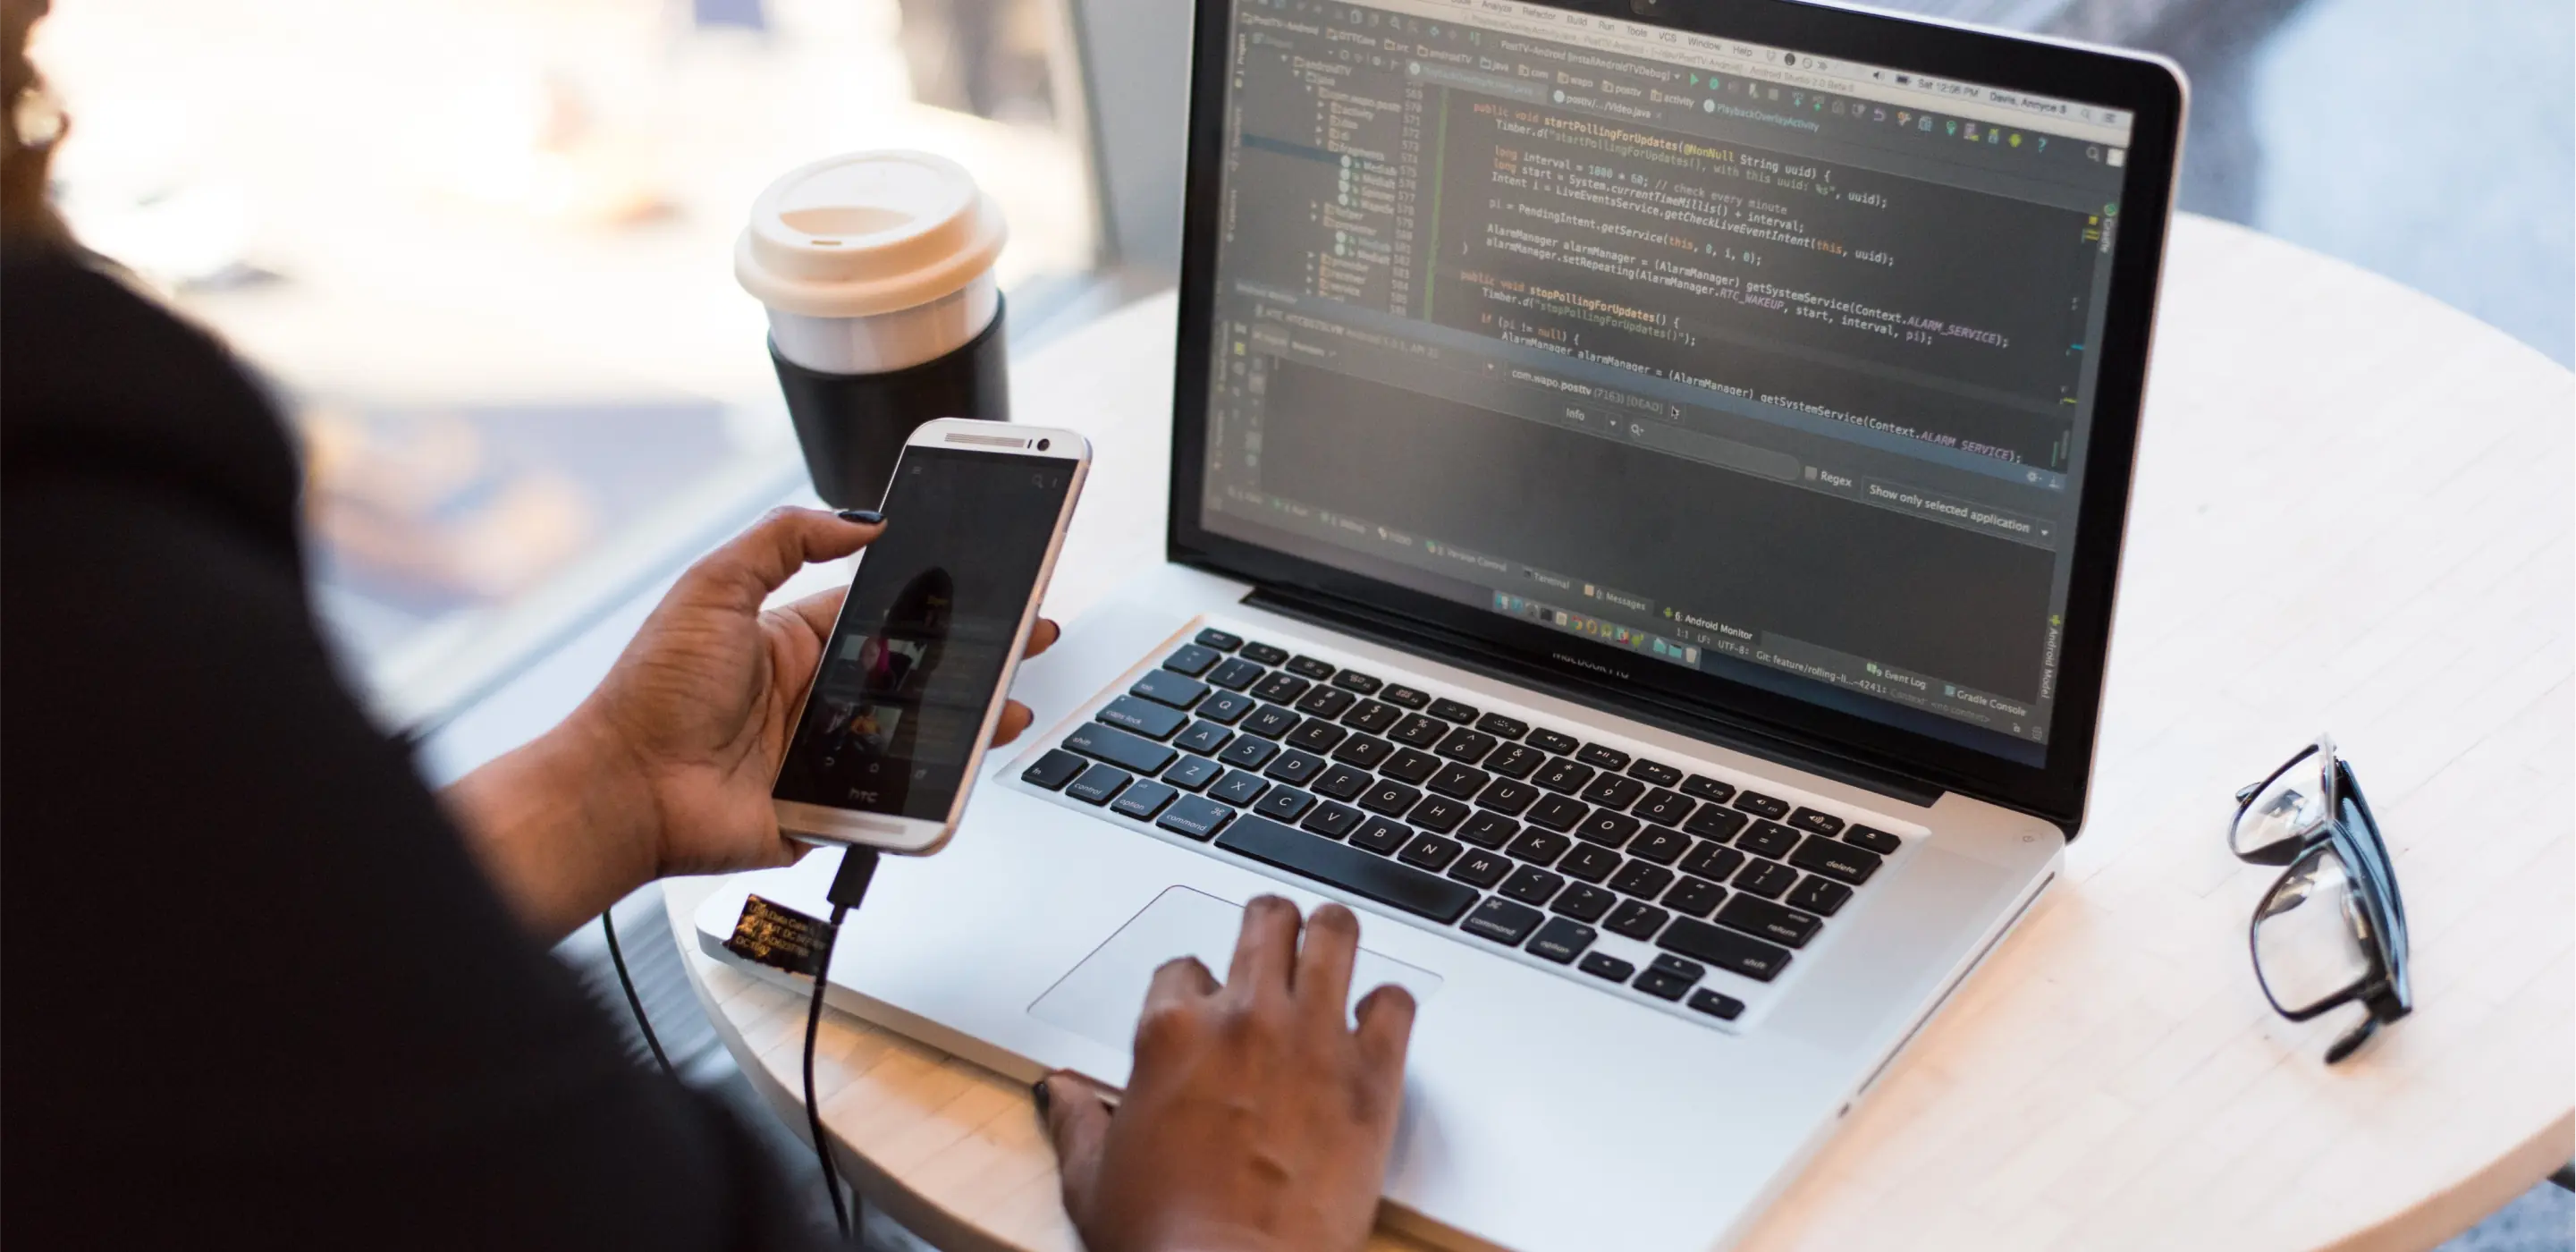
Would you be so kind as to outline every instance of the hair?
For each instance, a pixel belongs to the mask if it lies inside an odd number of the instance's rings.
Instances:
[[[48,166],[54,149],[64,129],[57,116],[50,133],[32,137],[21,134],[21,128],[41,108],[49,108],[42,79],[26,55],[31,28],[49,11],[49,0],[0,0],[0,235],[12,241],[62,242],[68,233],[47,198]]]

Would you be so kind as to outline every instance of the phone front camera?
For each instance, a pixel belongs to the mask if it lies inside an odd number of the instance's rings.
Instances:
[[[1051,440],[1042,438],[1036,442],[1036,448],[1041,451],[1045,451],[1051,448]]]

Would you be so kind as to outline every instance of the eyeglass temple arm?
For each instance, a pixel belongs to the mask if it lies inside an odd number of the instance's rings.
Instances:
[[[2235,800],[2241,805],[2247,803],[2258,794],[2262,787],[2263,783],[2257,782],[2241,787],[2234,795]]]
[[[2354,1028],[2342,1036],[2327,1052],[2324,1059],[2329,1065],[2341,1062],[2355,1052],[2365,1043],[2374,1036],[2382,1023],[2377,1014],[2373,1012]]]

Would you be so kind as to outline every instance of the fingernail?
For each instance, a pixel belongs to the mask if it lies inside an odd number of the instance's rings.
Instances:
[[[1047,1077],[1042,1076],[1031,1085],[1032,1095],[1039,1116],[1043,1119],[1050,1117],[1052,1099],[1049,1081]]]
[[[845,509],[837,511],[837,516],[843,521],[864,525],[877,525],[883,522],[883,515],[876,510],[858,509]]]

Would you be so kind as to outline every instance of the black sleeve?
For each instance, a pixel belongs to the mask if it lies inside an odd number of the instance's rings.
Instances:
[[[6,1241],[23,1246],[181,1246],[252,1234],[275,1246],[699,1248],[808,1245],[802,1207],[748,1132],[712,1101],[640,1068],[570,974],[519,929],[402,753],[368,722],[336,675],[307,605],[293,527],[294,473],[279,427],[249,384],[210,343],[97,276],[25,267],[11,258],[0,316],[0,926],[6,1060],[0,1068]]]

